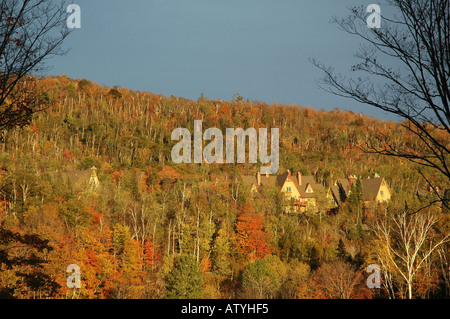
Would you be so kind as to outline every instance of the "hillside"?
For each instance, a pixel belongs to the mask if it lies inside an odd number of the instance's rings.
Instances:
[[[0,272],[0,292],[7,296],[35,297],[116,298],[177,298],[181,297],[208,298],[332,298],[337,296],[327,286],[330,268],[348,274],[355,282],[349,295],[353,298],[387,298],[386,290],[372,290],[365,287],[366,266],[377,262],[372,229],[378,220],[403,210],[417,208],[434,195],[413,164],[406,160],[366,153],[361,149],[367,140],[381,132],[388,132],[395,143],[415,143],[414,138],[394,122],[386,122],[359,114],[339,110],[321,111],[308,107],[260,103],[255,101],[227,101],[211,100],[202,96],[196,101],[119,88],[104,87],[90,81],[59,76],[40,79],[40,83],[51,106],[45,111],[37,113],[29,126],[2,132],[0,147],[0,219],[3,231],[37,235],[48,242],[49,247],[33,246],[23,250],[13,250],[11,258],[30,258],[37,254],[43,263],[41,285],[31,286],[19,271],[38,272],[33,263],[18,265]],[[171,159],[171,132],[179,126],[193,130],[194,120],[203,120],[203,127],[232,128],[280,128],[280,173],[292,172],[310,176],[327,191],[339,180],[353,175],[365,179],[382,176],[392,192],[392,199],[387,203],[368,206],[360,199],[346,201],[330,215],[324,201],[318,200],[318,209],[300,213],[286,211],[281,194],[273,188],[255,196],[242,180],[259,172],[259,164],[174,164]],[[443,260],[436,256],[419,273],[415,282],[416,297],[442,297],[449,293],[448,277],[442,272]],[[66,284],[66,267],[77,263],[81,268],[82,288],[70,290]],[[431,205],[428,210],[446,218],[439,226],[448,229],[448,218],[437,205]],[[449,182],[431,174],[432,182],[442,189],[450,188]],[[398,283],[394,293],[404,297],[405,287]]]

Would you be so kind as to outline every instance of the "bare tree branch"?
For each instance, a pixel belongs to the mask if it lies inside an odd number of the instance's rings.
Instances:
[[[406,284],[408,289],[408,299],[413,298],[413,285],[415,276],[422,266],[439,247],[450,241],[450,234],[445,234],[438,236],[432,232],[438,221],[436,216],[427,212],[420,212],[411,216],[404,212],[396,216],[392,217],[377,223],[374,230],[378,245],[378,259],[383,266],[386,274],[385,277],[391,278],[392,273],[399,274]]]
[[[370,138],[362,148],[367,152],[403,158],[422,166],[430,167],[444,176],[446,180],[450,180],[450,65],[450,0],[387,0],[386,5],[397,9],[394,17],[381,16],[383,24],[379,29],[367,27],[365,7],[353,7],[349,16],[341,19],[337,18],[332,19],[342,30],[363,40],[364,44],[354,56],[361,61],[351,67],[351,71],[366,75],[354,78],[335,73],[334,69],[311,58],[312,63],[323,71],[324,75],[319,84],[322,89],[333,94],[352,99],[398,116],[403,120],[400,124],[406,133],[416,138],[412,141],[394,142],[389,134],[384,132]]]
[[[40,73],[44,68],[46,59],[52,56],[65,54],[61,46],[64,40],[70,32],[66,25],[66,11],[65,1],[41,0],[0,0],[0,129],[24,125],[28,123],[33,113],[46,108],[46,98],[36,85],[36,78],[30,75]]]

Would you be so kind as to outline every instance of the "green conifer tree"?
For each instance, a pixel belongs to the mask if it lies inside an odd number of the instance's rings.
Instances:
[[[203,297],[203,281],[202,274],[200,273],[198,265],[194,257],[190,255],[182,255],[175,257],[174,266],[166,278],[167,288],[166,298],[171,299],[198,299]]]

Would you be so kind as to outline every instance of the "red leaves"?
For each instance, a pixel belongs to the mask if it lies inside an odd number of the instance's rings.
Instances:
[[[212,263],[211,259],[207,257],[206,257],[201,261],[200,266],[200,271],[203,272],[209,272],[211,271]]]
[[[161,181],[167,180],[168,181],[172,182],[177,180],[178,178],[179,180],[180,175],[175,169],[169,166],[165,165],[162,169],[158,174],[159,177]]]
[[[75,157],[75,154],[67,148],[65,148],[63,152],[63,156],[66,161],[73,161]]]
[[[122,170],[118,170],[118,171],[113,172],[111,175],[113,182],[117,185],[119,185],[119,181],[120,182],[123,171]]]
[[[153,267],[157,265],[160,259],[160,255],[159,251],[150,238],[148,238],[145,242],[143,248],[143,254],[144,264],[147,269],[153,269]]]
[[[237,246],[241,254],[246,257],[247,261],[252,261],[258,258],[262,258],[271,253],[270,248],[267,243],[268,235],[264,229],[264,216],[253,212],[252,207],[246,203],[239,216],[236,225]]]

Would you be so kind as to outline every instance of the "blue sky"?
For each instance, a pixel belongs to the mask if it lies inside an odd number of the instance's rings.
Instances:
[[[318,88],[316,81],[321,77],[321,72],[309,62],[308,58],[314,58],[345,73],[357,60],[352,56],[358,50],[359,40],[339,30],[335,24],[330,23],[332,16],[344,16],[348,14],[348,8],[354,5],[368,5],[374,1],[344,0],[303,1],[299,0],[74,0],[81,8],[81,29],[74,29],[64,45],[71,50],[64,56],[48,60],[51,75],[65,74],[73,78],[83,78],[97,82],[101,85],[126,87],[130,89],[153,92],[157,94],[180,96],[195,100],[202,94],[211,99],[231,100],[235,92],[251,100],[303,105],[328,110],[339,108],[369,115],[383,119],[392,119],[387,115],[374,108],[332,95]]]

